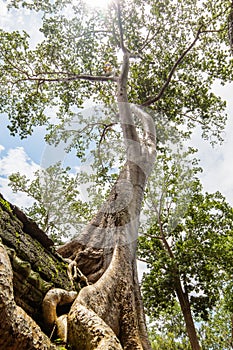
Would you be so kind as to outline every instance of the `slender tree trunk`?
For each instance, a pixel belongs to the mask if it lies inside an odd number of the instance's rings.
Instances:
[[[231,341],[230,342],[232,350],[233,348],[233,314],[231,317]]]
[[[190,303],[188,297],[184,292],[181,285],[180,280],[179,279],[176,284],[176,292],[181,308],[184,318],[186,326],[187,333],[188,335],[192,350],[199,350],[201,349],[198,338],[197,334],[192,315],[191,310]]]
[[[186,329],[189,339],[192,350],[199,350],[201,349],[198,338],[191,311],[191,309],[189,299],[187,294],[183,290],[180,278],[179,271],[177,266],[175,266],[173,273],[174,274],[175,282],[175,288],[176,294],[178,298],[183,315],[185,321]],[[158,220],[160,224],[160,231],[164,248],[170,258],[174,260],[175,258],[171,248],[163,232],[160,217],[158,217]]]

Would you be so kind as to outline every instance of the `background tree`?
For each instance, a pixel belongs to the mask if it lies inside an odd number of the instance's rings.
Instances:
[[[69,314],[65,319],[68,323],[68,342],[76,349],[97,349],[113,347],[117,349],[151,349],[147,338],[135,263],[136,242],[139,215],[147,179],[153,166],[155,153],[155,134],[152,118],[157,125],[158,118],[175,124],[188,132],[197,123],[201,125],[204,137],[210,136],[220,140],[226,117],[224,113],[225,103],[210,90],[217,77],[223,83],[232,80],[232,62],[225,44],[227,40],[227,19],[231,9],[229,1],[216,1],[213,7],[212,1],[198,2],[182,1],[178,3],[159,1],[113,1],[106,12],[88,9],[84,2],[78,0],[75,4],[71,1],[39,2],[13,0],[10,4],[16,8],[21,5],[33,11],[40,11],[42,18],[41,33],[45,36],[35,49],[30,48],[28,33],[19,31],[7,32],[1,29],[0,54],[0,72],[1,90],[0,111],[8,114],[11,134],[19,133],[23,138],[31,134],[37,125],[48,125],[48,141],[56,139],[57,130],[72,119],[88,98],[107,104],[109,113],[116,109],[111,107],[116,102],[117,110],[111,124],[117,120],[122,129],[121,137],[126,147],[126,152],[120,173],[106,200],[88,225],[75,241],[66,244],[59,252],[73,261],[92,284],[82,289],[75,301]],[[85,132],[74,144],[80,157],[84,157],[83,148],[87,139]],[[52,107],[57,111],[57,125],[53,125],[49,112]],[[112,66],[113,75],[106,76],[104,69],[107,60]],[[127,103],[150,106],[154,114]],[[3,266],[10,270],[9,262],[3,249]],[[20,335],[15,342],[29,336],[18,330]],[[109,134],[103,133],[107,142]],[[119,62],[119,52],[123,57]],[[9,304],[5,303],[5,313]],[[3,339],[6,332],[1,333]]]
[[[225,304],[224,299],[221,298],[220,300],[214,308],[209,317],[207,322],[203,322],[200,328],[200,335],[203,349],[207,349],[211,348],[216,349],[232,349],[232,313],[227,309]]]
[[[165,310],[169,317],[177,312],[176,300],[179,301],[181,311],[183,315],[187,332],[192,348],[199,348],[198,332],[195,328],[195,323],[200,319],[207,321],[214,307],[225,291],[225,286],[230,282],[231,264],[231,252],[229,256],[225,251],[231,250],[232,232],[232,220],[233,210],[220,193],[210,194],[203,194],[200,182],[184,170],[180,163],[176,164],[174,156],[163,156],[163,162],[159,162],[162,173],[155,169],[155,179],[152,175],[147,197],[149,210],[151,214],[150,225],[145,234],[140,239],[139,254],[149,267],[149,272],[144,275],[142,287],[147,312],[155,317]]]
[[[85,204],[80,198],[78,188],[80,183],[77,175],[73,176],[69,174],[70,168],[63,169],[59,163],[51,166],[45,170],[37,171],[35,173],[35,177],[33,180],[29,179],[24,175],[17,173],[12,174],[9,178],[10,182],[9,184],[14,192],[23,192],[35,200],[31,207],[25,208],[25,212],[31,219],[35,221],[44,232],[57,243],[60,243],[68,238],[71,239],[73,234],[80,231],[90,217],[90,209],[85,201]]]
[[[171,310],[170,308],[170,313],[165,310],[161,312],[156,318],[151,318],[151,324],[149,329],[149,333],[152,344],[152,349],[158,350],[159,349],[167,350],[169,349],[186,350],[190,350],[191,348],[187,335],[185,327],[184,319],[180,308],[179,303],[176,303]]]

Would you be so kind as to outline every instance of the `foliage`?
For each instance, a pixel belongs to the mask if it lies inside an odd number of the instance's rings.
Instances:
[[[226,309],[226,306],[223,298],[218,303],[211,313],[207,322],[201,323],[199,331],[201,338],[202,346],[203,350],[213,349],[214,350],[228,350],[232,349],[232,312]]]
[[[146,198],[145,215],[149,214],[150,218],[142,228],[144,232],[139,239],[139,258],[146,262],[148,267],[148,272],[143,275],[142,288],[145,305],[148,314],[152,317],[154,322],[160,323],[162,317],[169,328],[170,339],[164,328],[162,337],[167,339],[164,343],[173,341],[177,338],[180,339],[179,330],[171,329],[171,317],[180,317],[177,308],[177,290],[180,282],[184,292],[188,297],[195,320],[201,324],[206,324],[205,333],[211,332],[211,317],[217,317],[214,312],[222,294],[232,295],[225,287],[229,289],[231,285],[232,265],[233,209],[219,192],[211,194],[203,194],[200,182],[195,176],[198,170],[197,163],[193,161],[196,166],[192,169],[188,169],[185,159],[190,153],[173,154],[167,150],[163,150],[164,152],[159,155],[160,162],[156,164],[154,172],[151,177],[148,187]],[[155,344],[160,344],[160,333],[155,333],[156,337]],[[203,343],[207,342],[203,337]],[[171,336],[174,332],[175,336]]]
[[[14,192],[23,192],[34,199],[35,201],[32,206],[25,210],[28,216],[38,223],[39,227],[47,233],[52,239],[58,243],[61,243],[62,239],[69,238],[78,233],[86,223],[90,216],[90,209],[87,202],[83,202],[80,198],[78,188],[79,182],[78,175],[73,175],[69,173],[70,168],[62,169],[60,163],[58,163],[44,170],[36,171],[34,179],[27,179],[25,175],[21,175],[18,173],[12,174],[9,178],[10,182],[9,184]]]
[[[10,10],[22,7],[41,19],[41,32],[43,39],[32,48],[29,35],[26,31],[7,31],[0,29],[0,111],[8,114],[10,124],[8,126],[13,136],[18,132],[23,138],[33,132],[33,128],[39,125],[46,125],[48,132],[45,140],[56,145],[62,140],[66,143],[67,152],[74,148],[78,157],[84,161],[87,155],[86,150],[96,144],[93,148],[101,149],[101,157],[95,159],[92,166],[96,173],[91,175],[91,181],[101,188],[103,183],[115,181],[116,170],[122,163],[122,156],[116,167],[115,154],[120,151],[119,141],[121,137],[115,125],[117,113],[114,104],[115,100],[117,77],[121,63],[119,56],[121,36],[115,2],[113,1],[106,10],[88,8],[84,1],[79,0],[75,2],[61,0],[40,2],[14,0],[10,1]],[[230,9],[230,1],[216,1],[214,8],[211,1],[207,0],[201,4],[197,1],[166,2],[162,1],[136,1],[128,0],[122,3],[121,10],[125,44],[130,52],[130,66],[128,88],[128,98],[130,102],[151,107],[156,113],[152,114],[156,122],[182,124],[182,130],[187,130],[200,123],[205,137],[209,136],[221,139],[221,133],[225,124],[225,103],[210,90],[214,83],[219,78],[223,84],[232,79],[232,61],[229,57],[226,44],[227,32],[227,19]],[[104,102],[108,107],[105,118],[99,123],[96,118],[84,118],[80,110],[85,102],[91,98],[96,103]],[[106,77],[104,70],[106,62],[111,63],[113,75]],[[68,126],[72,128],[74,121],[81,125],[72,136]],[[99,198],[103,198],[103,192],[97,191],[94,207],[99,205]],[[51,116],[51,110],[56,112],[56,121]],[[89,194],[94,196],[94,187]],[[117,147],[111,152],[116,143]]]
[[[166,232],[166,217],[159,222],[154,219],[154,224],[148,231],[147,235],[140,238],[140,253],[142,258],[146,260],[150,269],[150,273],[144,276],[143,286],[146,305],[150,313],[155,315],[160,309],[165,309],[174,302],[175,294],[174,267],[177,266],[179,270],[179,274],[183,284],[185,292],[190,295],[190,300],[194,313],[201,316],[204,320],[208,318],[208,310],[214,306],[218,298],[223,282],[227,277],[223,266],[230,265],[231,251],[228,255],[227,249],[232,248],[232,228],[233,210],[226,202],[224,198],[219,192],[212,194],[208,194],[202,195],[201,190],[200,183],[197,181],[193,190],[193,194],[182,222],[177,225],[173,231]],[[159,229],[159,224],[164,227],[162,234],[169,243],[173,256],[169,256],[164,246]]]
[[[152,348],[157,350],[161,349],[168,350],[172,349],[183,350],[191,350],[186,333],[183,316],[177,301],[169,312],[162,311],[158,317],[152,319],[151,325],[149,325],[149,332],[152,343]],[[223,299],[221,299],[209,314],[209,317],[207,321],[197,319],[199,337],[203,350],[207,350],[211,349],[216,350],[227,350],[232,348],[231,328],[232,320],[232,313],[227,310]]]
[[[174,349],[175,350],[191,350],[191,349],[186,333],[184,321],[179,305],[176,302],[173,307],[169,311],[169,313],[163,312],[155,319],[153,317],[151,324],[149,324],[149,333],[152,344],[152,349],[157,350],[161,349],[166,350]]]
[[[233,64],[227,44],[227,19],[231,10],[230,0],[200,1],[184,0],[180,1],[128,0],[120,1],[123,35],[119,23],[119,14],[116,1],[112,2],[107,11],[88,8],[82,0],[31,1],[12,0],[9,5],[17,9],[21,6],[40,16],[42,23],[40,30],[44,38],[33,48],[30,44],[29,34],[25,32],[0,30],[0,113],[7,113],[9,120],[9,128],[12,135],[19,133],[22,138],[31,134],[37,125],[46,125],[48,132],[46,140],[57,145],[60,140],[67,141],[66,123],[71,123],[86,101],[92,101],[112,107],[112,115],[117,116],[114,106],[119,69],[121,64],[120,53],[122,35],[130,58],[128,93],[128,102],[144,106],[149,106],[154,112],[156,125],[159,117],[163,122],[169,122],[184,131],[181,137],[187,136],[194,126],[200,124],[204,137],[221,141],[226,119],[225,109],[226,103],[213,93],[212,87],[217,80],[224,84],[232,80]],[[146,233],[140,240],[139,252],[150,268],[150,272],[144,276],[143,285],[146,308],[151,315],[173,309],[176,304],[175,297],[177,274],[189,298],[194,314],[206,320],[219,298],[222,281],[228,281],[231,273],[232,249],[232,210],[220,193],[203,194],[200,183],[192,175],[187,167],[180,162],[182,155],[171,153],[158,136],[160,154],[146,194],[146,205],[145,214],[151,213],[149,225],[145,227]],[[30,181],[19,174],[12,175],[10,179],[13,191],[25,191],[37,201],[27,212],[52,236],[65,235],[71,224],[77,229],[76,223],[89,218],[90,212],[88,205],[81,202],[77,188],[80,181],[90,181],[85,174],[80,178],[68,174],[68,169],[61,169],[57,164],[41,173],[37,172],[34,180]],[[94,127],[91,120],[86,120],[80,132],[76,133],[67,151],[75,147],[77,156],[84,161],[87,149],[94,142],[105,150],[109,144],[115,148],[114,140],[120,138],[117,128],[112,125],[112,117]],[[92,176],[91,181],[97,181],[97,195],[93,207],[99,204],[97,196],[103,198],[103,192],[107,193],[108,187],[98,191],[99,187],[104,187],[106,181],[113,182],[117,173],[110,168],[117,168],[113,158],[109,160],[109,152],[104,152],[100,162],[95,157],[93,165],[97,165],[97,175]],[[111,63],[112,75],[105,76],[104,68],[107,61]],[[157,175],[158,170],[164,172],[165,176],[162,180]],[[51,116],[51,111],[56,111],[56,122]],[[113,155],[122,147],[118,145],[114,150]],[[119,155],[118,168],[123,163]],[[68,218],[65,225],[62,213]],[[84,122],[79,114],[80,125]],[[94,195],[93,186],[89,193]],[[189,150],[185,156],[193,152]],[[160,340],[156,334],[158,345]]]
[[[102,101],[110,105],[115,99],[115,88],[116,78],[104,76],[104,67],[107,60],[112,66],[114,75],[118,73],[120,64],[119,55],[120,34],[116,24],[118,20],[115,2],[111,3],[107,11],[88,8],[82,0],[74,1],[39,2],[11,0],[10,5],[17,8],[22,6],[34,12],[38,11],[42,19],[42,26],[40,30],[44,37],[33,50],[30,46],[28,33],[16,31],[10,32],[0,31],[0,72],[1,92],[0,111],[7,113],[11,122],[9,126],[12,134],[19,132],[23,138],[32,133],[33,128],[38,125],[51,124],[50,108],[56,108],[58,118],[62,121],[91,97],[98,101]],[[162,115],[167,115],[170,120],[193,127],[196,122],[201,124],[205,138],[210,134],[220,138],[225,122],[225,103],[210,90],[216,78],[224,83],[232,80],[232,60],[225,45],[227,38],[227,20],[230,9],[230,1],[216,1],[214,7],[210,0],[202,2],[188,0],[176,2],[127,0],[122,3],[122,13],[125,41],[127,48],[131,54],[129,81],[129,101],[137,104],[150,105]]]

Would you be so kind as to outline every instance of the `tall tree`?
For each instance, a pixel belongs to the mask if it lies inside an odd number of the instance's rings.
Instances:
[[[163,167],[164,173],[162,190],[159,194],[156,190],[158,187],[152,185],[149,198],[150,208],[155,213],[151,217],[151,225],[146,234],[140,238],[139,252],[143,259],[148,265],[149,271],[143,278],[143,292],[147,309],[150,314],[155,316],[165,310],[169,313],[173,313],[176,306],[176,300],[179,301],[181,311],[183,315],[188,335],[192,349],[200,349],[198,334],[195,325],[195,320],[201,319],[207,321],[213,309],[225,291],[225,286],[230,282],[229,275],[231,271],[231,254],[226,254],[227,249],[231,250],[233,209],[220,193],[202,195],[200,181],[188,181],[189,185],[188,190],[184,183],[186,181],[184,171],[180,172],[180,167],[174,166],[174,156],[170,165],[167,157]],[[186,210],[182,212],[182,208],[185,204]],[[158,170],[155,176],[158,177]]]
[[[213,7],[212,1],[198,2],[185,0],[178,2],[117,0],[112,2],[107,11],[89,10],[83,1],[24,1],[12,0],[11,5],[16,8],[22,6],[42,14],[42,31],[44,38],[33,51],[30,47],[27,33],[1,31],[0,54],[0,78],[1,84],[0,111],[8,114],[12,136],[18,132],[23,138],[33,132],[33,128],[39,125],[48,125],[51,134],[46,139],[58,142],[59,127],[50,124],[49,108],[55,108],[61,129],[68,118],[72,119],[85,100],[90,98],[107,104],[107,114],[115,116],[100,135],[100,141],[107,140],[108,131],[116,121],[120,124],[126,151],[119,175],[106,200],[78,238],[59,249],[60,254],[71,260],[70,266],[79,268],[86,277],[89,284],[81,290],[64,320],[68,325],[67,342],[75,349],[150,349],[145,323],[136,269],[136,242],[144,190],[155,160],[156,140],[154,123],[159,119],[192,128],[197,122],[201,125],[204,137],[213,136],[220,140],[226,117],[224,113],[225,103],[209,89],[217,77],[223,82],[230,81],[232,77],[232,62],[224,45],[227,37],[227,18],[230,11],[230,2],[216,1]],[[11,266],[3,247],[1,247],[2,276],[1,283],[1,311],[6,314],[6,327],[0,329],[1,338],[9,341],[9,328],[12,324],[14,346],[22,349],[37,348],[41,345],[40,331],[35,327],[35,340],[25,347],[29,334],[19,327],[14,308],[11,279],[5,284],[7,275],[11,275]],[[50,329],[58,320],[53,310],[64,291],[46,295],[44,304],[49,316],[45,321]],[[74,144],[80,157],[84,156],[83,152],[86,136],[76,137]],[[23,313],[22,321],[27,329],[31,321]],[[154,114],[144,110],[142,106],[150,106]],[[44,344],[45,349],[52,346],[48,338]],[[120,52],[123,60],[117,60]]]

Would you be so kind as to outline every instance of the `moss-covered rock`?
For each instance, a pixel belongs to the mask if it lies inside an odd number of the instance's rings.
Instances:
[[[53,287],[58,288],[62,288],[68,290],[72,290],[72,286],[67,274],[67,263],[63,259],[56,251],[51,240],[40,230],[38,226],[27,218],[23,212],[9,203],[0,195],[0,237],[7,250],[8,254],[10,258],[13,270],[14,295],[17,304],[23,308],[36,322],[42,325],[41,307],[42,301],[47,291]]]

